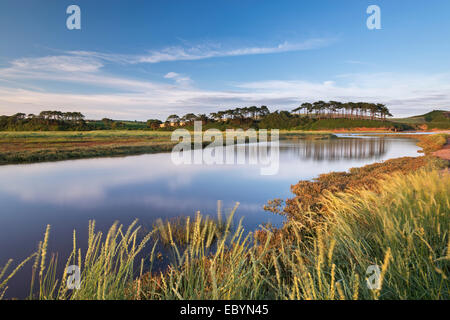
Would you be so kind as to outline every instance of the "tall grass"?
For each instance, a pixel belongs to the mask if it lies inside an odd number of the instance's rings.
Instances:
[[[300,222],[290,221],[283,227],[287,232],[278,235],[274,246],[275,234],[270,230],[259,230],[266,235],[262,238],[253,233],[245,233],[241,222],[232,228],[233,213],[229,216],[220,235],[206,217],[185,224],[185,240],[181,246],[175,242],[170,222],[146,235],[139,241],[135,222],[126,231],[115,223],[104,239],[100,232],[94,232],[94,223],[90,223],[88,247],[84,254],[77,248],[75,233],[73,251],[66,265],[77,264],[82,270],[80,290],[67,291],[64,275],[59,282],[55,276],[56,258],[50,258],[47,267],[45,251],[49,228],[39,251],[34,254],[36,269],[43,270],[38,275],[38,288],[30,298],[47,299],[421,299],[450,299],[450,242],[449,238],[450,222],[450,175],[437,171],[421,170],[415,173],[393,175],[382,182],[376,192],[368,190],[351,190],[341,193],[326,193],[321,201],[330,214],[309,236],[304,236]],[[157,272],[152,267],[156,243],[150,239],[159,231],[168,242],[174,258],[166,270]],[[380,267],[380,289],[370,290],[366,283],[366,270],[372,264]],[[138,256],[145,249],[147,256],[139,261]]]
[[[7,271],[11,266],[14,260],[10,259],[9,259],[5,265],[1,268],[0,269],[0,300],[2,300],[3,299],[8,288],[7,284],[10,279],[25,265],[34,257],[36,256],[36,253],[34,253],[24,260],[18,265],[17,265],[15,269],[7,275]]]
[[[180,246],[185,246],[189,244],[193,235],[196,231],[196,228],[199,228],[199,232],[202,238],[207,236],[208,248],[210,242],[211,243],[222,237],[225,232],[228,232],[227,227],[228,221],[223,220],[221,209],[221,202],[218,200],[218,213],[216,219],[212,219],[208,216],[202,216],[198,211],[193,221],[191,221],[191,217],[179,217],[164,221],[162,219],[158,219],[152,229],[158,232],[155,233],[155,238],[166,246],[173,246],[174,243]]]
[[[450,139],[450,134],[443,133],[441,134],[435,134],[423,136],[419,138],[419,141],[418,146],[422,147],[425,154],[440,150],[448,141],[449,137]]]
[[[204,258],[202,246],[194,245],[195,250],[185,251],[176,264],[166,273],[148,275],[142,289],[142,297],[149,299],[346,299],[448,299],[450,286],[448,282],[450,253],[448,232],[450,227],[449,208],[450,181],[448,175],[440,175],[437,171],[429,172],[422,171],[408,176],[398,175],[382,184],[380,194],[366,190],[349,192],[336,195],[330,193],[322,200],[334,215],[329,217],[328,223],[311,238],[303,238],[301,234],[302,226],[292,220],[284,227],[290,230],[290,236],[280,239],[275,247],[269,245],[273,235],[269,230],[265,242],[259,243],[250,233],[245,237],[242,228],[238,227],[228,245],[224,238],[213,257]],[[381,290],[370,290],[366,284],[366,271],[369,266],[377,264],[380,268]]]
[[[72,291],[68,289],[66,272],[60,279],[56,278],[58,260],[57,256],[52,255],[47,264],[47,245],[50,228],[47,228],[43,241],[39,246],[38,252],[33,255],[37,258],[33,266],[31,289],[29,299],[49,300],[56,299],[95,299],[99,300],[112,299],[123,299],[127,297],[127,289],[135,276],[135,266],[137,258],[152,236],[153,232],[148,233],[138,242],[138,234],[141,227],[136,227],[136,220],[125,231],[122,225],[115,223],[104,237],[103,232],[95,232],[95,221],[89,222],[88,247],[83,254],[81,248],[77,248],[76,232],[73,233],[73,249],[65,265],[64,271],[71,265],[77,265],[81,270],[81,279],[80,288]],[[37,277],[37,290],[34,290],[34,281]]]
[[[324,200],[325,204],[333,214],[329,223],[331,239],[336,241],[336,257],[341,265],[351,265],[357,274],[362,274],[369,264],[385,265],[387,252],[391,258],[384,277],[383,290],[377,293],[377,297],[388,299],[448,299],[450,295],[449,277],[450,273],[450,207],[449,203],[450,187],[449,175],[434,171],[428,172],[423,170],[406,176],[397,175],[380,185],[380,193],[369,191],[354,191],[336,195],[328,194]],[[367,290],[361,290],[362,298],[370,298],[372,293]]]

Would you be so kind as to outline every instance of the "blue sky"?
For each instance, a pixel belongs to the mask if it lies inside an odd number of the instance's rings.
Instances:
[[[265,104],[272,110],[293,108],[306,101],[325,100],[380,102],[387,104],[396,116],[414,115],[436,109],[450,109],[450,2],[446,0],[426,1],[373,1],[355,0],[337,1],[211,0],[205,1],[161,0],[157,1],[87,0],[1,0],[0,8],[0,114],[12,114],[17,112],[36,113],[46,109],[79,110],[91,118],[137,119],[164,118],[169,114],[208,113],[224,108]],[[81,30],[67,30],[66,25],[66,7],[76,3],[81,9]],[[366,27],[367,7],[373,3],[381,8],[381,30],[370,30]]]

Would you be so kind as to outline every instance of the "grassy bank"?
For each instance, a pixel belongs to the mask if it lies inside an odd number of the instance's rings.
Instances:
[[[0,165],[38,162],[88,158],[134,155],[149,153],[169,152],[177,142],[171,141],[172,132],[132,130],[104,130],[80,132],[71,131],[43,132],[0,132]],[[280,138],[319,139],[328,139],[335,136],[324,132],[304,132],[300,131],[286,132],[281,131]]]
[[[429,135],[420,137],[419,140],[418,146],[420,146],[425,154],[429,154],[433,152],[437,151],[441,149],[446,145],[449,138],[450,138],[450,134],[435,134],[433,135]]]
[[[175,143],[170,141],[170,133],[157,133],[142,131],[93,131],[89,132],[0,132],[0,164],[26,163],[86,158],[105,156],[121,156],[135,154],[169,151]]]
[[[346,172],[332,172],[320,175],[316,179],[301,181],[290,187],[294,197],[286,200],[276,199],[269,201],[265,208],[268,211],[285,216],[289,219],[297,221],[305,226],[305,231],[308,232],[313,229],[324,220],[328,213],[322,202],[322,197],[328,193],[336,193],[364,189],[377,191],[379,186],[379,181],[384,179],[387,175],[398,174],[406,174],[420,170],[433,168],[437,170],[444,168],[448,166],[448,162],[437,158],[431,155],[431,153],[441,149],[447,142],[449,134],[437,134],[433,135],[411,135],[408,137],[417,140],[417,144],[421,147],[426,156],[418,157],[405,157],[392,159],[356,168],[352,168]]]

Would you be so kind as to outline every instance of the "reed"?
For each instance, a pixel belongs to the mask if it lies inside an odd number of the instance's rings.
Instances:
[[[217,241],[217,239],[221,238],[226,230],[226,223],[228,222],[223,220],[220,210],[216,219],[213,219],[208,216],[202,216],[199,211],[191,222],[191,217],[179,217],[166,220],[158,219],[153,226],[153,230],[156,230],[154,238],[158,240],[167,247],[173,246],[173,242],[182,247],[188,245],[196,229],[198,226],[200,230],[200,234],[208,236],[207,241],[208,246]]]

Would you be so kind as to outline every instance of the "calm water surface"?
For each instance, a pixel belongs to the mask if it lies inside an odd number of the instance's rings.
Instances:
[[[86,238],[88,221],[95,218],[99,230],[107,230],[116,219],[126,225],[138,218],[143,225],[150,225],[158,218],[165,218],[195,214],[196,210],[204,214],[215,215],[218,200],[222,200],[225,213],[231,209],[236,202],[241,202],[235,218],[244,217],[245,230],[252,230],[267,222],[277,226],[282,224],[283,218],[264,211],[262,207],[270,199],[291,197],[290,186],[300,180],[311,179],[322,173],[347,170],[354,167],[401,156],[418,156],[415,140],[392,137],[357,137],[320,141],[293,140],[280,142],[280,166],[278,174],[271,176],[260,176],[260,167],[256,165],[188,165],[174,166],[169,153],[134,156],[119,158],[103,158],[22,165],[0,166],[0,266],[4,265],[9,257],[17,262],[32,253],[42,238],[47,224],[51,224],[50,252],[59,252],[63,261],[72,247],[72,231],[76,228],[79,240]],[[23,297],[28,291],[30,270],[26,269],[10,282],[9,296]]]

